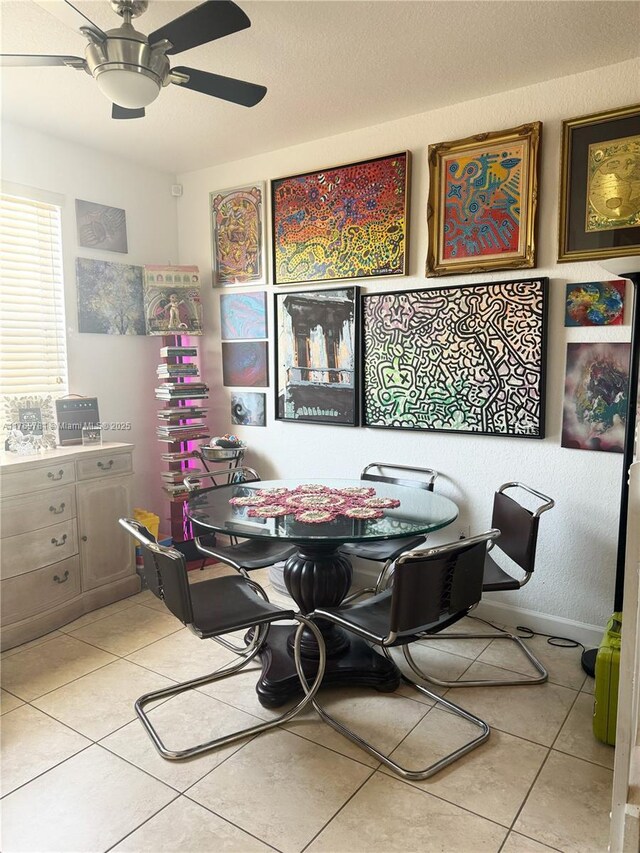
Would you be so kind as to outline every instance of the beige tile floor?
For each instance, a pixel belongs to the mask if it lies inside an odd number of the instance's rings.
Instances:
[[[134,714],[133,699],[146,691],[213,671],[232,657],[213,641],[200,641],[182,627],[148,591],[85,616],[38,641],[2,654],[2,716],[2,850],[67,853],[116,850],[188,853],[272,851],[322,853],[542,853],[550,850],[603,853],[607,848],[613,749],[597,742],[591,732],[593,682],[579,668],[579,650],[553,648],[537,637],[530,643],[550,671],[548,684],[528,687],[449,689],[445,695],[486,719],[492,727],[490,741],[429,780],[413,783],[403,781],[309,713],[280,728],[187,762],[166,762],[158,756]],[[467,738],[467,724],[434,706],[405,685],[393,695],[363,689],[323,691],[323,702],[340,718],[409,767],[425,765]],[[254,690],[258,669],[166,700],[151,711],[169,746],[179,748],[273,715],[258,703]],[[425,642],[414,656],[421,664],[444,677],[505,677],[524,668],[515,648],[504,642],[483,640]],[[270,589],[266,572],[254,574],[277,602],[285,599]],[[483,631],[483,625],[464,620],[455,629]],[[215,568],[191,577],[195,582],[217,572]]]

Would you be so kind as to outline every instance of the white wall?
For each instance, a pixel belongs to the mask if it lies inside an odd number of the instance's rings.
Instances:
[[[2,180],[61,196],[63,249],[69,376],[69,393],[98,397],[100,417],[103,422],[131,422],[131,431],[104,432],[104,440],[134,442],[134,506],[142,506],[168,516],[168,503],[162,499],[159,472],[161,447],[155,439],[157,405],[154,395],[160,341],[158,337],[105,335],[78,333],[75,262],[77,256],[130,264],[177,262],[177,220],[176,205],[169,189],[176,178],[88,148],[13,125],[4,125],[2,140]],[[122,208],[126,211],[129,254],[79,248],[76,241],[75,198],[84,199]]]
[[[633,103],[639,99],[640,61],[635,60],[457,105],[178,176],[185,189],[178,205],[180,263],[197,263],[203,272],[205,324],[204,375],[211,387],[211,424],[216,434],[230,431],[230,389],[222,387],[219,335],[219,290],[210,288],[210,247],[209,192],[257,180],[269,179],[408,149],[412,152],[412,192],[409,277],[357,282],[366,291],[392,290],[545,275],[550,277],[547,413],[547,438],[541,441],[420,432],[345,428],[274,421],[273,364],[271,359],[267,429],[240,427],[232,429],[250,444],[248,459],[264,476],[356,476],[367,462],[384,460],[432,466],[444,473],[436,487],[460,505],[460,521],[446,535],[455,534],[468,523],[474,532],[489,527],[493,489],[506,480],[521,480],[555,497],[556,508],[542,518],[536,574],[529,585],[517,593],[501,593],[501,600],[550,615],[603,626],[612,608],[622,456],[618,454],[562,449],[560,443],[565,356],[567,341],[629,340],[629,325],[602,329],[568,329],[563,326],[565,282],[596,280],[606,275],[598,263],[555,264],[561,119]],[[535,120],[544,121],[539,192],[538,269],[426,279],[423,274],[427,247],[426,204],[428,188],[427,145]],[[429,85],[429,81],[412,81],[417,85]]]

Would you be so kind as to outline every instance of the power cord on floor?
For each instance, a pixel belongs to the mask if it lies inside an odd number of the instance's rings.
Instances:
[[[581,648],[584,652],[585,646],[580,642],[569,638],[546,634],[541,632],[537,632],[527,626],[520,625],[515,627],[518,632],[526,632],[519,639],[530,639],[534,636],[548,637],[547,642],[550,645],[562,648]],[[505,630],[501,627],[487,620],[470,614],[470,618],[480,621],[499,631]]]

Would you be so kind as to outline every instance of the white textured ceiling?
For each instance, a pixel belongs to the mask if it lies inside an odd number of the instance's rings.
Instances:
[[[173,86],[163,90],[142,120],[112,121],[110,106],[87,74],[66,68],[4,68],[2,76],[2,118],[174,173],[193,170],[482,96],[618,62],[639,54],[640,3],[635,0],[575,0],[530,0],[472,2],[448,0],[373,0],[238,0],[252,22],[252,28],[173,57],[172,65],[185,65],[267,85],[268,94],[258,106],[248,109]],[[2,53],[84,54],[84,38],[29,0],[2,0]],[[134,23],[139,30],[149,32],[198,4],[189,0],[151,0],[148,11]],[[105,30],[121,23],[106,0],[77,0],[76,5]]]

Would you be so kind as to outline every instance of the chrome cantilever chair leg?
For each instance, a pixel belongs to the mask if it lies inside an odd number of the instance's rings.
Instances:
[[[174,695],[234,675],[245,667],[259,652],[267,632],[260,632],[262,642],[251,644],[252,648],[241,660],[208,675],[145,694],[135,702],[135,710],[157,750],[165,759],[174,760],[186,759],[276,727],[286,722],[303,710],[306,705],[313,701],[322,681],[326,660],[326,656],[323,637],[315,623],[296,613],[295,619],[300,623],[296,631],[294,646],[294,655],[298,672],[302,672],[300,645],[303,631],[305,627],[313,633],[318,644],[319,653],[317,674],[310,688],[304,676],[302,680],[304,694],[301,700],[292,708],[275,718],[208,741],[193,747],[177,750],[170,749],[164,744],[144,709],[152,701]]]

